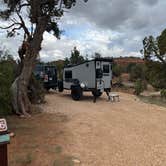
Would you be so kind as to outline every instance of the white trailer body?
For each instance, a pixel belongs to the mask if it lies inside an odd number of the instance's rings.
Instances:
[[[94,67],[95,69],[95,65],[94,61],[89,61],[91,62],[88,62],[78,65],[71,67],[64,68],[63,78],[64,82],[64,88],[67,89],[71,89],[71,85],[73,84],[73,80],[79,80],[79,82],[84,84],[86,87],[86,89],[90,89],[95,88],[95,72]],[[69,72],[71,72],[73,73],[68,75]]]
[[[110,92],[111,88],[112,80],[112,59],[108,58],[96,58],[96,59],[89,61],[84,62],[84,63],[72,66],[69,66],[64,68],[63,77],[63,88],[66,89],[71,90],[75,87],[80,88],[79,92],[80,91],[92,91],[92,92],[94,96],[98,96],[103,92]]]

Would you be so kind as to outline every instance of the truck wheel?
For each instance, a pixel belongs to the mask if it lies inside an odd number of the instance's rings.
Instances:
[[[92,95],[96,97],[100,97],[102,94],[102,92],[98,91],[92,91]]]
[[[74,100],[78,101],[78,99],[79,101],[82,96],[82,89],[79,87],[73,87],[71,90],[71,95],[73,99]]]
[[[63,81],[59,80],[58,83],[58,88],[59,92],[63,92],[64,88],[63,87]]]

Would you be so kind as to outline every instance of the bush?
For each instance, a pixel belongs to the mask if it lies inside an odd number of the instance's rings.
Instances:
[[[113,67],[113,75],[117,77],[121,76],[122,72],[122,67],[120,65],[114,64]]]
[[[166,99],[166,89],[162,89],[164,90],[161,90],[161,97],[165,99]]]
[[[166,65],[158,62],[153,62],[151,61],[147,63],[147,67],[148,69],[146,74],[146,78],[151,85],[157,89],[166,89]]]
[[[11,113],[11,109],[10,98],[11,97],[10,92],[10,88],[12,83],[14,79],[14,64],[13,62],[15,61],[10,60],[6,60],[2,59],[4,60],[0,60],[0,115],[3,116],[1,115],[6,115],[10,113]]]
[[[142,80],[138,79],[135,84],[135,93],[136,95],[140,95],[140,93],[144,91],[145,87],[144,82]]]
[[[129,73],[130,73],[133,67],[136,66],[136,63],[129,63],[126,67],[126,72]]]
[[[141,65],[137,65],[139,64],[136,65],[131,67],[130,74],[130,80],[132,81],[136,81],[138,79],[145,79],[145,73],[146,73],[145,69],[146,71],[145,66]]]

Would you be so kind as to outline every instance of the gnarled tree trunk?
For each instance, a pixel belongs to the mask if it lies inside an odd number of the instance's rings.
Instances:
[[[27,40],[27,45],[24,57],[22,60],[22,66],[21,73],[16,79],[13,83],[12,88],[11,86],[12,98],[12,103],[15,113],[19,115],[30,116],[31,108],[31,103],[28,96],[28,87],[33,70],[35,63],[36,63],[36,59],[38,55],[41,48],[41,44],[43,39],[43,34],[46,28],[47,22],[47,18],[45,17],[41,17],[43,18],[40,18],[37,25],[36,24],[36,29],[34,33],[33,37]]]

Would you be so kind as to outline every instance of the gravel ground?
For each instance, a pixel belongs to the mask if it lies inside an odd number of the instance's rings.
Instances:
[[[96,103],[91,102],[93,101],[92,95],[87,92],[81,101],[76,102],[72,100],[68,92],[64,92],[61,94],[55,92],[51,92],[46,97],[47,104],[43,106],[44,110],[49,113],[62,113],[68,116],[69,120],[65,124],[69,133],[65,135],[68,141],[64,151],[68,154],[74,156],[81,161],[81,166],[166,166],[166,108],[141,102],[138,98],[132,95],[121,93],[119,93],[120,97],[120,102],[110,103],[104,94]]]

